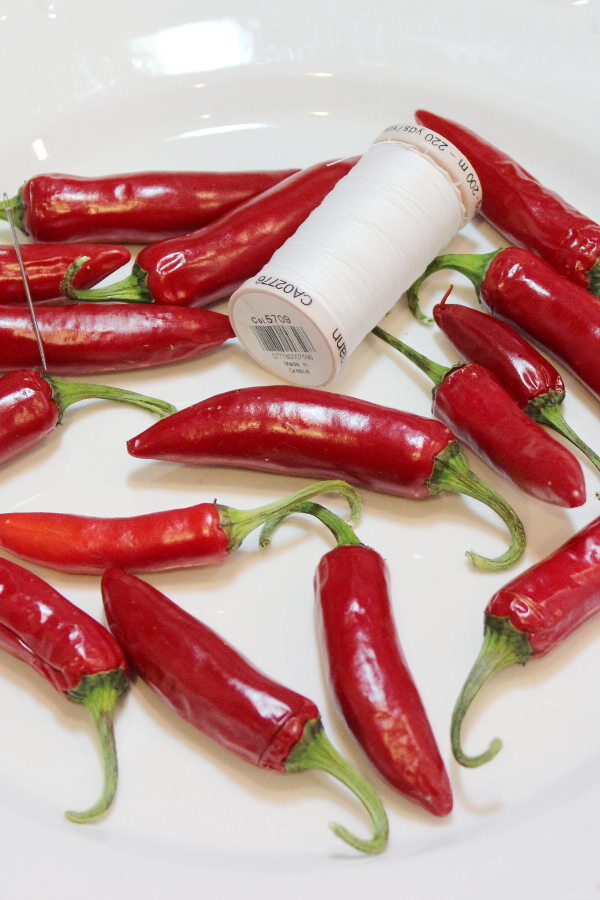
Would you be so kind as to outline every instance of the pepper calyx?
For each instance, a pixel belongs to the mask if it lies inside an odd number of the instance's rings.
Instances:
[[[600,456],[581,439],[573,430],[564,418],[560,406],[564,399],[565,391],[549,391],[532,399],[526,407],[525,412],[536,421],[552,428],[568,440],[582,452],[592,463],[600,472]]]
[[[18,194],[12,197],[0,204],[0,220],[8,221],[8,217],[5,206],[8,206],[14,225],[26,234],[28,233],[24,225],[24,219],[26,211],[26,206],[23,199],[22,193],[20,190]]]
[[[74,301],[99,302],[124,302],[146,304],[155,302],[147,285],[147,272],[138,263],[134,262],[131,273],[120,281],[94,288],[86,289],[78,289],[73,286],[73,280],[78,271],[90,258],[83,256],[77,258],[67,269],[61,281],[61,291],[68,298]]]
[[[514,565],[523,555],[526,544],[525,530],[522,521],[512,507],[471,469],[457,441],[453,440],[436,456],[432,472],[428,481],[428,488],[431,495],[444,491],[452,492],[469,496],[483,503],[498,514],[508,528],[511,539],[510,547],[501,555],[493,560],[468,550],[466,555],[474,566],[485,571],[499,571]]]
[[[534,654],[526,634],[515,628],[507,617],[498,617],[486,613],[483,643],[478,656],[468,675],[454,708],[451,725],[451,740],[452,750],[457,762],[466,767],[477,767],[488,762],[498,753],[502,746],[501,740],[495,738],[489,745],[487,750],[476,756],[470,756],[464,753],[461,744],[461,729],[465,714],[481,688],[493,674],[504,668],[514,664],[525,664]]]
[[[408,306],[414,317],[423,324],[429,325],[434,324],[434,320],[423,313],[420,307],[419,291],[426,279],[436,272],[445,269],[451,269],[462,274],[470,280],[474,287],[479,299],[482,285],[492,260],[502,251],[496,250],[486,254],[446,254],[436,257],[427,267],[423,273],[407,290],[407,300]]]
[[[360,517],[361,507],[360,496],[354,487],[342,480],[325,480],[313,484],[287,497],[251,510],[240,510],[220,504],[215,504],[219,513],[220,523],[228,538],[228,550],[235,551],[250,532],[274,519],[278,522],[286,515],[295,510],[299,504],[323,493],[338,493],[347,500],[351,512],[350,525],[355,524]]]
[[[597,297],[600,297],[600,257],[591,269],[586,272],[589,287],[588,290]]]
[[[83,824],[91,822],[106,812],[114,799],[118,780],[118,765],[113,723],[115,709],[119,698],[130,686],[125,670],[119,669],[107,671],[84,676],[75,689],[67,692],[69,699],[82,704],[91,714],[99,738],[103,762],[103,786],[99,799],[86,810],[78,812],[70,810],[64,814],[72,822]]]

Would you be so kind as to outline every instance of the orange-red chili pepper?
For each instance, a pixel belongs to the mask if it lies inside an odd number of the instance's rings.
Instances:
[[[88,822],[105,812],[111,804],[117,788],[118,768],[113,725],[114,712],[118,699],[128,688],[128,667],[121,648],[107,629],[60,594],[42,579],[18,565],[0,558],[0,648],[31,666],[48,680],[53,687],[70,699],[83,705],[92,715],[101,744],[104,767],[104,783],[101,795],[95,804],[83,812],[68,812],[66,817],[76,822]]]
[[[80,574],[101,574],[109,565],[139,572],[153,572],[221,563],[237,549],[248,534],[282,511],[292,509],[300,501],[325,492],[337,492],[347,498],[355,518],[361,505],[355,490],[342,481],[323,481],[312,485],[288,497],[251,510],[239,510],[216,503],[202,503],[189,507],[124,517],[101,517],[45,512],[17,512],[0,514],[0,546],[23,559],[57,570]]]
[[[516,577],[494,594],[485,610],[484,640],[480,653],[468,676],[455,707],[451,727],[453,751],[458,762],[469,767],[479,766],[493,758],[502,746],[496,738],[484,753],[470,757],[462,750],[460,736],[463,719],[472,701],[486,681],[496,672],[512,664],[524,664],[531,658],[544,656],[600,610],[600,517],[596,519],[547,557]]]

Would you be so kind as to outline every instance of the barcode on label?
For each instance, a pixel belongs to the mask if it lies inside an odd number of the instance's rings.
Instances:
[[[315,348],[303,328],[291,325],[287,327],[279,325],[254,325],[250,328],[255,334],[262,348],[269,352],[314,352]]]

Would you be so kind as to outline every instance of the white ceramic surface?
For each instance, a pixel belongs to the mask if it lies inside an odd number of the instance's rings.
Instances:
[[[461,770],[451,762],[447,734],[451,708],[481,640],[483,606],[509,574],[485,575],[468,568],[466,548],[495,556],[505,546],[505,529],[480,505],[448,495],[420,504],[365,492],[360,536],[384,554],[390,563],[399,633],[451,774],[456,810],[441,822],[403,801],[372,774],[390,812],[390,848],[378,859],[357,858],[326,829],[332,818],[358,831],[368,827],[360,808],[343,790],[316,773],[280,778],[229,757],[166,711],[143,685],[136,685],[116,718],[121,778],[115,807],[103,821],[85,828],[65,821],[62,810],[91,803],[99,786],[100,765],[93,732],[81,709],[64,701],[32,671],[9,659],[1,659],[0,821],[3,897],[11,898],[239,897],[403,896],[416,900],[543,897],[547,900],[591,900],[600,886],[597,841],[599,721],[598,700],[600,621],[592,622],[545,660],[501,673],[483,692],[465,726],[465,746],[474,752],[498,733],[506,744],[494,762],[476,771]],[[132,2],[69,0],[6,0],[0,6],[0,69],[3,87],[2,189],[11,194],[27,176],[48,170],[87,174],[148,168],[240,168],[300,165],[361,152],[385,126],[425,107],[472,124],[585,212],[600,220],[597,184],[600,4],[597,0],[507,0],[485,3],[308,1]],[[135,461],[125,452],[125,440],[150,424],[144,412],[91,401],[69,411],[56,435],[2,472],[2,509],[67,511],[105,515],[152,511],[214,498],[240,508],[257,505],[299,488],[299,479]],[[358,765],[367,768],[336,714],[321,672],[312,611],[312,575],[319,556],[332,546],[325,532],[302,521],[281,528],[270,551],[259,551],[253,539],[224,567],[152,576],[152,583],[224,634],[269,673],[318,701],[333,742]],[[181,407],[221,390],[274,381],[234,344],[194,363],[93,379],[162,396]],[[430,388],[421,374],[368,338],[330,389],[428,415]],[[469,454],[473,467],[514,504],[528,528],[528,549],[516,572],[538,560],[597,514],[598,473],[583,459],[589,497],[584,507],[568,512],[525,497]],[[591,445],[600,446],[597,403],[568,375],[565,416]],[[444,339],[414,322],[401,305],[387,320],[389,328],[441,362],[456,359]],[[102,615],[97,581],[34,569],[93,615]],[[478,220],[457,237],[452,248],[486,249],[499,245],[495,231]],[[472,299],[472,291],[456,276],[455,298]],[[448,282],[445,275],[431,282],[431,298]]]

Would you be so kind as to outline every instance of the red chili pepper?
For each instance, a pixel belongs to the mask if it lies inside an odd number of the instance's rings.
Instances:
[[[204,305],[230,295],[245,279],[257,273],[276,251],[296,230],[314,208],[318,206],[340,178],[348,172],[356,162],[355,158],[332,163],[322,163],[299,172],[233,210],[215,222],[192,233],[148,246],[138,254],[131,275],[120,282],[89,291],[74,290],[70,285],[70,272],[65,277],[63,288],[72,299],[98,301],[112,300],[175,305]]]
[[[458,304],[447,305],[446,301],[449,291],[441,302],[434,307],[433,316],[436,323],[460,353],[465,361],[483,365],[493,373],[519,406],[534,420],[553,428],[580,449],[599,470],[600,457],[575,434],[565,420],[559,407],[565,399],[565,387],[562,377],[555,367],[509,324],[480,311]]]
[[[416,117],[418,122],[440,133],[459,148],[468,158],[474,167],[481,182],[483,195],[481,211],[487,220],[512,242],[532,250],[551,263],[553,267],[575,283],[600,296],[600,225],[570,206],[558,195],[544,186],[510,157],[463,126],[423,110],[417,110]]]
[[[46,371],[51,374],[76,375],[139,369],[196,358],[235,336],[228,317],[215,311],[153,305],[136,307],[120,304],[101,305],[78,303],[37,308],[36,317],[46,360]],[[6,371],[17,368],[35,367],[39,360],[39,350],[29,311],[25,308],[0,306],[0,368]]]
[[[399,643],[391,605],[389,572],[385,561],[379,553],[361,543],[352,529],[329,511],[312,502],[304,502],[294,511],[309,513],[321,519],[336,537],[337,547],[320,559],[314,580],[318,622],[332,689],[346,723],[375,768],[399,792],[435,815],[442,816],[450,814],[453,803],[450,782],[420,696]],[[272,521],[263,528],[261,544],[267,543],[277,522]]]
[[[501,669],[512,664],[525,664],[529,659],[545,655],[600,610],[600,516],[548,556],[514,579],[493,595],[486,608],[483,646],[463,688],[454,710],[452,724],[452,745],[457,760],[467,767],[477,766],[492,759],[503,745],[496,738],[485,752],[474,758],[463,753],[460,743],[460,732],[465,714],[470,704],[488,678]]]
[[[67,270],[78,258],[85,258],[87,262],[74,275],[74,282],[78,288],[89,288],[127,263],[131,255],[126,247],[78,243],[74,244],[21,244],[20,249],[33,302],[41,302],[60,298],[62,294],[61,284]],[[1,245],[0,250],[0,303],[22,305],[27,303],[21,272],[14,247]]]
[[[256,195],[263,192],[294,173],[297,168],[273,171],[225,172],[193,172],[155,171],[88,177],[59,174],[40,174],[26,181],[17,195],[9,201],[15,222],[21,229],[38,241],[112,241],[130,243],[150,243],[200,228]]]
[[[124,649],[130,663],[152,690],[182,717],[222,746],[254,765],[281,773],[295,772],[312,768],[320,769],[339,779],[357,795],[369,813],[374,827],[372,840],[361,840],[339,825],[332,826],[335,833],[353,847],[367,853],[378,853],[385,849],[388,835],[387,817],[378,796],[370,786],[330,744],[323,729],[318,708],[312,701],[274,681],[259,671],[233,647],[205,625],[147,583],[112,567],[102,577],[102,593],[109,626]]]
[[[455,269],[471,280],[480,299],[494,315],[509,321],[540,344],[567,367],[587,387],[600,399],[600,304],[587,292],[560,275],[546,262],[527,250],[511,247],[481,255],[457,254],[442,255],[434,260],[408,292],[409,306],[417,318],[424,319],[418,308],[418,290],[423,281],[434,272],[446,268]]]
[[[55,689],[84,706],[92,715],[101,744],[104,767],[104,786],[99,800],[86,811],[65,813],[74,822],[87,822],[106,812],[113,799],[117,788],[118,769],[113,726],[114,711],[119,697],[128,687],[128,668],[121,649],[108,630],[65,598],[43,580],[15,563],[0,558],[0,648],[33,667],[49,681]]]
[[[342,494],[349,502],[354,516],[358,514],[359,502],[356,491],[342,481],[324,481],[307,487],[291,496],[252,510],[241,510],[215,503],[203,503],[184,508],[126,517],[103,518],[62,513],[30,512],[5,513],[0,515],[0,546],[19,557],[56,570],[80,574],[100,574],[110,565],[139,572],[153,572],[220,563],[239,547],[246,536],[273,516],[316,494],[333,491]]]
[[[434,420],[378,405],[362,400],[315,389],[281,385],[246,388],[217,395],[178,412],[164,421],[164,427],[151,428],[127,442],[128,453],[139,458],[152,458],[193,464],[232,466],[284,474],[324,477],[335,476],[365,488],[411,499],[424,499],[445,490],[465,494],[484,503],[500,515],[510,531],[512,542],[505,554],[494,560],[468,553],[475,566],[489,569],[504,568],[514,563],[523,553],[525,540],[522,524],[510,506],[471,470],[452,432],[445,426]]]
[[[491,372],[483,366],[476,364],[460,365],[448,368],[435,363],[377,326],[372,332],[400,352],[418,366],[435,384],[433,395],[433,414],[453,429],[456,435],[498,472],[511,480],[527,493],[537,498],[560,506],[573,507],[582,505],[585,501],[585,483],[581,466],[570,451],[560,444],[539,425],[524,413]]]
[[[126,403],[145,409],[159,416],[166,416],[175,411],[174,407],[164,401],[126,390],[102,385],[67,382],[29,370],[16,370],[0,377],[0,463],[5,462],[46,438],[55,428],[60,421],[65,410],[74,403],[91,398],[112,400]]]

